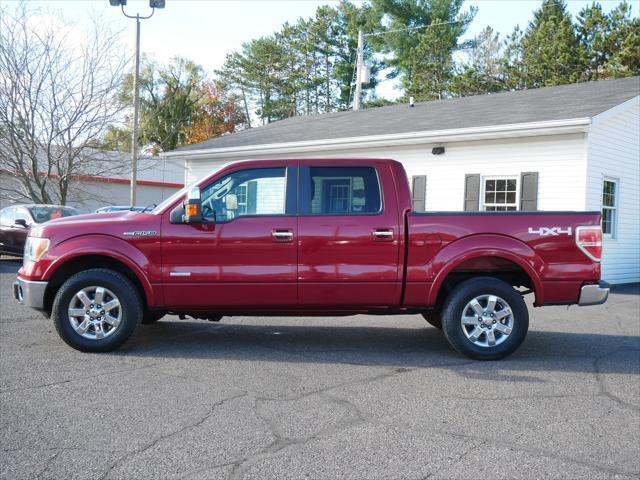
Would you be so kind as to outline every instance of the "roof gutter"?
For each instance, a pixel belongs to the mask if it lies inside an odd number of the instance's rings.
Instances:
[[[190,160],[243,157],[251,157],[255,158],[261,155],[273,155],[349,149],[355,149],[363,147],[384,147],[414,144],[456,142],[529,136],[539,136],[586,132],[591,122],[591,117],[526,123],[427,131],[315,140],[218,148],[191,150],[178,150],[167,152],[161,155],[171,158],[181,158]]]

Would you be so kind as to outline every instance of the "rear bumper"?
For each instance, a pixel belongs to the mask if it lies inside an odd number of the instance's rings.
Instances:
[[[605,303],[608,297],[610,289],[610,284],[601,280],[598,284],[586,285],[581,287],[578,305],[583,306],[597,305]]]
[[[17,277],[17,278],[13,285],[14,297],[19,303],[29,307],[41,310],[44,309],[44,299],[46,288],[49,282],[43,281],[30,281]]]

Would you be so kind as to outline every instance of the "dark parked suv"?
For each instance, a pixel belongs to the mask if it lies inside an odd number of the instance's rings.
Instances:
[[[24,252],[25,241],[30,231],[32,226],[43,223],[56,218],[73,216],[82,213],[78,210],[71,207],[56,205],[40,205],[33,204],[29,205],[13,205],[0,210],[0,254],[4,254],[22,256]]]

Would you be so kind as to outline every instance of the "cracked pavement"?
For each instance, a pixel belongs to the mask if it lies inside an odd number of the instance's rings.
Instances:
[[[167,317],[154,325],[141,326],[123,349],[107,354],[85,354],[71,349],[58,338],[52,324],[37,313],[14,303],[10,287],[20,263],[4,258],[0,262],[0,478],[157,479],[386,479],[639,478],[640,466],[640,285],[619,287],[605,305],[586,308],[549,307],[531,310],[531,329],[523,346],[508,359],[497,362],[475,362],[455,354],[440,333],[417,316],[324,318],[224,318],[220,324]]]

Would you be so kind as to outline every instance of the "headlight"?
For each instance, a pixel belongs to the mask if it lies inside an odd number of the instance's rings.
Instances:
[[[31,237],[27,237],[24,251],[24,255],[23,259],[25,264],[28,262],[35,262],[39,261],[42,256],[49,250],[50,242],[48,238]]]

